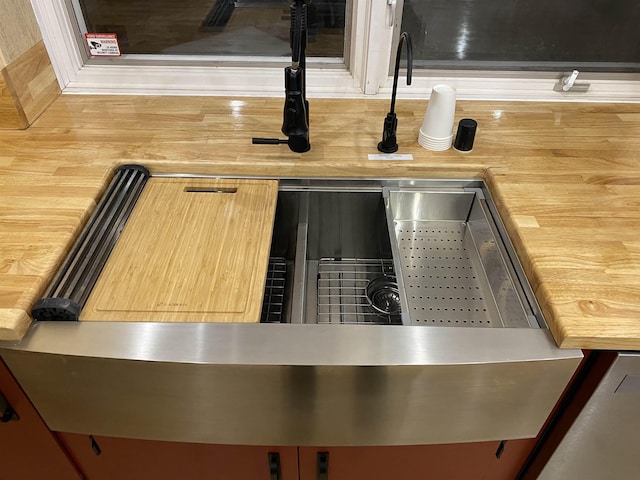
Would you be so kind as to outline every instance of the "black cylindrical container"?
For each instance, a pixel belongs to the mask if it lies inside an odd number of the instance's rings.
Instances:
[[[466,118],[459,121],[456,137],[454,144],[454,149],[464,152],[468,152],[472,150],[474,140],[477,127],[477,121]]]

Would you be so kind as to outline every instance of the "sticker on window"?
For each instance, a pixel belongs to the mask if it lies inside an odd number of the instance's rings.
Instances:
[[[89,50],[89,54],[92,56],[120,56],[121,54],[116,34],[108,33],[85,33],[85,37]]]

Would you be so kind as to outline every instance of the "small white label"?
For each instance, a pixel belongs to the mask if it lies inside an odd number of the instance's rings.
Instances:
[[[413,154],[369,154],[368,157],[369,160],[390,160],[394,161],[401,160],[413,160]]]
[[[90,56],[120,56],[121,54],[116,34],[106,33],[85,33],[85,37],[89,50]]]

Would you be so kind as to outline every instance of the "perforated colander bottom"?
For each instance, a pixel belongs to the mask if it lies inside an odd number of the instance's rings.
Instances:
[[[489,305],[483,294],[480,279],[474,268],[471,256],[474,248],[466,233],[466,224],[458,221],[396,221],[396,232],[404,284],[411,321],[414,325],[426,324],[448,326],[500,326],[493,324]]]

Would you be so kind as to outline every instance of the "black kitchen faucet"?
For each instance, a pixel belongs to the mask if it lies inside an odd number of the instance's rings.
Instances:
[[[309,106],[306,97],[306,58],[305,53],[307,42],[307,6],[308,0],[296,0],[290,5],[291,13],[290,40],[292,52],[292,65],[285,68],[285,103],[284,107],[282,131],[288,138],[288,144],[290,149],[295,152],[305,152],[310,149],[309,132]]]
[[[252,143],[257,144],[276,144],[287,143],[290,149],[295,152],[302,153],[310,150],[309,129],[309,105],[306,99],[306,63],[305,52],[307,44],[307,5],[312,0],[291,0],[290,10],[291,14],[290,41],[292,53],[292,61],[290,66],[285,67],[284,73],[285,95],[285,103],[283,113],[282,133],[287,136],[287,140],[263,138],[253,138]]]
[[[407,32],[403,32],[400,36],[396,57],[393,85],[390,110],[385,119],[384,124],[382,141],[378,143],[378,150],[384,153],[393,153],[397,151],[398,147],[396,135],[397,127],[397,117],[395,113],[395,104],[399,74],[400,60],[402,51],[403,41],[406,42],[407,56],[407,85],[411,84],[413,58],[411,39]]]

